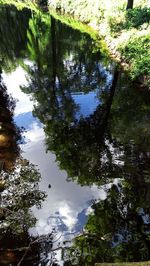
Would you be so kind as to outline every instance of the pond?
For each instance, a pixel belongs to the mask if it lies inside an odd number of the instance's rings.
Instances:
[[[74,29],[53,18],[49,13],[33,12],[27,9],[20,11],[12,6],[0,6],[0,13],[0,153],[0,265],[48,265],[80,265],[91,266],[98,262],[144,261],[150,259],[150,127],[150,92],[132,83],[124,72],[113,62],[100,51],[96,42],[91,39],[89,35]]]

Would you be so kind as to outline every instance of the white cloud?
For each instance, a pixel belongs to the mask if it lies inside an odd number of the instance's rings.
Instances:
[[[27,142],[27,144],[30,142],[37,142],[43,139],[44,139],[45,133],[44,135],[44,131],[41,125],[38,125],[37,122],[35,122],[30,126],[30,130],[28,130],[28,131],[24,133],[24,136]]]
[[[4,73],[3,74],[2,76],[5,84],[8,90],[8,93],[12,95],[13,98],[17,100],[15,111],[15,116],[25,113],[30,112],[33,110],[33,103],[30,99],[30,97],[21,91],[20,86],[26,86],[28,83],[26,76],[26,72],[19,66],[14,72],[8,74]]]
[[[91,206],[89,206],[86,211],[86,214],[87,216],[93,213],[93,210]]]
[[[104,186],[99,187],[99,188],[95,185],[94,184],[91,188],[92,192],[93,191],[95,198],[96,199],[105,200],[107,196],[106,187]],[[107,185],[107,189],[108,187],[110,185]]]
[[[61,205],[63,205],[59,207],[59,213],[61,217],[62,215],[62,219],[64,223],[70,230],[73,229],[73,228],[77,222],[77,213],[74,213],[74,210],[71,209],[69,205],[66,202],[62,202]]]

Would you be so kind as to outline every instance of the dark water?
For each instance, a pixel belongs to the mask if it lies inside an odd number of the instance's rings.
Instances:
[[[126,75],[112,62],[105,58],[97,48],[97,44],[87,35],[62,24],[47,14],[34,14],[28,10],[18,11],[13,7],[0,7],[0,143],[0,199],[1,203],[0,212],[0,265],[79,265],[92,266],[96,262],[144,261],[150,259],[150,121],[150,92],[132,84]]]

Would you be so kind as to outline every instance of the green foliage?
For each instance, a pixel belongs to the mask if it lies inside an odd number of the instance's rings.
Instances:
[[[34,114],[39,118],[44,125],[44,129],[46,134],[46,143],[47,149],[53,151],[61,169],[67,170],[69,180],[76,180],[82,185],[90,185],[93,183],[100,185],[113,179],[118,177],[121,169],[124,178],[133,171],[131,161],[125,160],[125,158],[121,153],[125,150],[128,157],[130,153],[130,147],[126,146],[128,142],[132,145],[132,137],[134,134],[134,141],[139,145],[141,138],[139,132],[147,128],[147,123],[143,118],[147,111],[147,107],[143,103],[140,95],[137,99],[136,93],[127,89],[129,85],[120,77],[119,81],[123,90],[123,95],[121,89],[117,101],[114,100],[112,105],[112,96],[111,87],[108,87],[107,80],[107,75],[104,75],[103,57],[102,59],[99,53],[93,52],[93,41],[85,34],[81,34],[76,29],[74,32],[74,42],[71,42],[73,29],[71,29],[57,21],[51,18],[51,29],[45,26],[45,31],[39,41],[35,41],[40,34],[41,20],[37,20],[36,15],[30,23],[30,37],[28,34],[28,48],[32,45],[32,49],[29,49],[29,58],[33,59],[35,64],[26,68],[29,74],[29,83],[27,87],[22,88],[24,92],[31,94],[37,103],[34,110]],[[79,108],[75,102],[72,95],[78,92],[88,93],[89,91],[94,90],[97,85],[99,88],[99,96],[101,100],[101,105],[87,118],[81,117],[78,121],[77,116]],[[107,127],[109,116],[110,108],[112,108],[111,118],[113,117],[112,122],[113,134],[111,137],[110,127]],[[50,49],[40,49],[41,43],[46,40],[46,47]],[[117,152],[118,158],[122,164],[115,163],[114,157]],[[136,98],[138,101],[135,109],[135,102],[130,102]],[[99,63],[103,72],[99,72]],[[118,113],[117,108],[124,111]],[[143,124],[139,122],[143,119]],[[130,118],[132,112],[132,121]],[[103,62],[99,61],[100,57]],[[143,145],[146,143],[142,140]],[[135,127],[137,131],[135,135]]]
[[[138,8],[130,9],[126,12],[126,23],[125,27],[127,28],[136,27],[134,28],[139,28],[142,24],[146,23],[149,24],[150,20],[150,8],[146,7],[140,8],[142,7],[136,7]]]
[[[59,10],[63,13],[69,14],[75,17],[75,18],[79,18],[82,22],[88,23],[92,21],[90,20],[95,20],[95,18],[104,16],[103,15],[103,11],[100,7],[100,5],[98,1],[94,1],[92,2],[88,0],[78,0],[74,1],[66,0],[68,1],[63,0],[59,1],[61,0],[52,1],[50,0],[49,3],[50,7],[55,8],[53,9]]]
[[[18,10],[22,10],[22,9],[26,8],[36,11],[38,8],[36,4],[36,1],[32,0],[31,1],[25,0],[0,0],[0,5],[12,5],[16,6]]]
[[[143,29],[142,28],[144,24],[144,28],[147,28],[149,24],[150,20],[150,8],[146,7],[135,7],[134,9],[130,9],[125,12],[126,11],[119,11],[115,14],[110,14],[112,15],[108,16],[108,24],[110,28],[110,31],[111,35],[115,37],[121,34],[121,32],[126,30],[126,31],[132,28],[141,29]]]
[[[118,34],[119,31],[120,33],[123,28],[124,30],[124,17],[123,15],[119,13],[120,14],[116,13],[118,14],[112,16],[112,15],[108,17],[108,23],[110,28],[110,32],[112,36],[116,37]]]
[[[131,66],[130,75],[133,79],[135,79],[139,77],[146,76],[148,77],[146,82],[149,83],[150,71],[150,34],[146,36],[142,36],[134,37],[134,36],[130,38],[128,43],[126,44],[124,48],[120,48],[121,51],[123,56],[124,56]]]

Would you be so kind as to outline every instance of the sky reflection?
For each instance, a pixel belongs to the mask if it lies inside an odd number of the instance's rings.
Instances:
[[[44,141],[45,136],[42,124],[37,119],[32,116],[33,104],[29,96],[25,94],[21,91],[20,86],[27,85],[26,72],[20,67],[10,74],[3,74],[4,81],[8,89],[8,93],[12,95],[12,97],[16,99],[15,120],[18,126],[21,126],[25,128],[25,132],[23,134],[25,139],[23,144],[21,146],[23,157],[27,159],[32,163],[36,165],[40,172],[42,177],[39,188],[47,193],[48,196],[44,202],[41,209],[33,208],[32,211],[38,220],[35,228],[30,229],[31,234],[38,234],[40,235],[50,233],[53,227],[58,231],[63,232],[63,236],[68,235],[70,233],[77,233],[82,230],[83,227],[86,222],[88,213],[89,214],[91,202],[96,199],[106,199],[106,194],[105,189],[99,189],[94,185],[90,187],[86,186],[82,187],[74,182],[67,182],[67,173],[59,169],[59,166],[55,160],[55,155],[50,152],[46,153],[46,149]],[[78,105],[79,104],[82,115],[88,115],[95,110],[98,101],[96,98],[96,92],[92,94],[92,102],[91,99],[91,93],[85,97],[82,94],[73,96]],[[87,105],[88,98],[90,97],[91,106]],[[86,98],[87,109],[86,108],[84,98]]]

